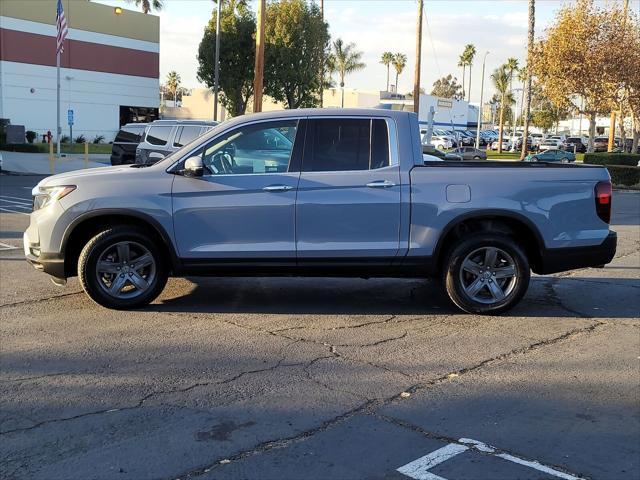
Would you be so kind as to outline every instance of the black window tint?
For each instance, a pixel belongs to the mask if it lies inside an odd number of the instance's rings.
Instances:
[[[311,144],[312,148],[310,158],[306,159],[303,166],[304,171],[336,171],[365,170],[369,169],[370,151],[370,140],[371,120],[349,119],[324,119],[313,121]]]
[[[144,131],[144,124],[139,126],[125,126],[121,128],[116,137],[114,142],[119,143],[139,143],[142,135]]]
[[[374,119],[372,126],[371,157],[371,162],[370,169],[376,169],[386,167],[390,165],[389,152],[389,139],[387,125],[385,121],[381,119]]]
[[[149,143],[153,145],[166,145],[172,129],[174,127],[168,126],[152,126],[147,133],[145,140]]]
[[[184,126],[179,128],[175,136],[174,145],[176,147],[181,147],[189,143],[197,138],[200,134],[202,127],[198,126]]]

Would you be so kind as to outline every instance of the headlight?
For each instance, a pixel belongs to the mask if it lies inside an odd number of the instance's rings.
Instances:
[[[68,185],[64,186],[57,186],[45,187],[37,186],[32,189],[33,204],[33,211],[41,209],[49,205],[55,201],[61,199],[76,189],[76,185]]]

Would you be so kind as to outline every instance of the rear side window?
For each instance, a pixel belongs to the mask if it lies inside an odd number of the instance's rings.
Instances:
[[[176,147],[181,147],[189,143],[197,138],[201,134],[202,127],[198,126],[179,126],[175,136],[174,145]]]
[[[148,131],[145,138],[146,142],[147,142],[153,145],[163,146],[166,145],[172,129],[172,126],[152,126]]]
[[[317,119],[310,122],[307,139],[307,147],[303,164],[303,171],[355,171],[382,168],[390,165],[389,154],[389,140],[386,122],[381,119]]]
[[[137,126],[123,126],[116,136],[114,143],[139,143],[141,139],[142,135],[144,131],[144,125]]]

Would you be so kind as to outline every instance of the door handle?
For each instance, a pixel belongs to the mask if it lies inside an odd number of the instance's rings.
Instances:
[[[290,190],[294,188],[292,186],[284,185],[270,185],[272,186],[267,186],[263,188],[263,191],[270,192],[285,192]]]
[[[367,187],[372,188],[389,188],[395,186],[396,184],[390,181],[386,180],[382,181],[377,181],[371,182],[366,184]]]

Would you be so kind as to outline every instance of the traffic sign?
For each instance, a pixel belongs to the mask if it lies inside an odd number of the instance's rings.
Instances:
[[[74,124],[74,110],[70,109],[68,109],[68,125],[70,126]]]

